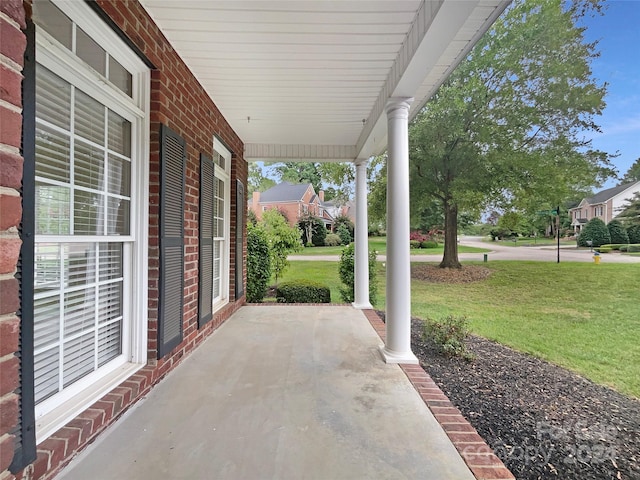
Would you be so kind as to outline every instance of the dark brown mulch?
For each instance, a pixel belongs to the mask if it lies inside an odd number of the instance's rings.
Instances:
[[[459,269],[441,268],[433,264],[420,264],[416,263],[411,265],[411,274],[412,278],[429,282],[440,283],[468,283],[486,279],[491,273],[490,269],[482,266],[472,265],[464,265]]]
[[[473,362],[440,356],[432,342],[422,339],[422,320],[412,319],[412,346],[423,367],[519,480],[550,479],[575,480],[640,479],[640,401],[623,395],[611,389],[593,383],[572,372],[480,337],[471,336],[467,342],[468,349],[477,357]]]

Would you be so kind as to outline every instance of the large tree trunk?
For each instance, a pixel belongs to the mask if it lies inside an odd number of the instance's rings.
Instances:
[[[457,239],[458,235],[457,230],[457,219],[458,211],[457,206],[449,201],[451,200],[447,200],[444,202],[445,224],[445,234],[444,253],[443,258],[439,266],[441,268],[462,268],[458,258],[458,252]]]

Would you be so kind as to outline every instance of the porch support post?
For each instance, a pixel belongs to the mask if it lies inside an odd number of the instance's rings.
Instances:
[[[368,253],[368,227],[367,194],[366,169],[367,163],[366,158],[355,161],[356,167],[356,214],[355,237],[355,285],[354,300],[353,307],[361,309],[368,309],[372,308],[369,296],[369,276]]]
[[[408,123],[409,108],[413,98],[394,97],[388,100],[386,107],[388,130],[387,197],[387,250],[386,291],[386,345],[380,347],[385,363],[408,363],[417,364],[418,360],[411,350],[410,338],[411,328],[411,311],[410,248],[409,242],[410,224],[409,201],[409,168]]]

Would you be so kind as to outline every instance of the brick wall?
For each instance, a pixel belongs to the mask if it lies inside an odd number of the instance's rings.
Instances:
[[[19,304],[18,282],[15,277],[21,242],[18,233],[18,228],[21,218],[21,199],[19,190],[21,186],[23,159],[20,152],[22,131],[22,105],[21,90],[23,57],[27,39],[21,30],[25,27],[25,13],[21,0],[1,0],[0,5],[0,138],[0,405],[0,479],[12,478],[7,469],[13,459],[14,449],[14,439],[10,433],[17,424],[18,414],[18,397],[16,392],[19,382],[19,361],[15,354],[18,350],[19,334],[19,320],[16,315]]]
[[[16,475],[17,479],[51,478],[81,449],[89,443],[175,366],[243,304],[244,298],[235,298],[235,211],[236,179],[241,180],[246,187],[248,168],[243,158],[243,144],[197,81],[138,2],[134,0],[122,1],[99,0],[96,2],[154,66],[151,77],[149,213],[149,264],[148,365],[100,400],[38,446],[36,461]],[[21,123],[21,68],[26,39],[19,28],[24,26],[25,14],[21,0],[0,0],[2,83],[0,109],[2,127],[0,141],[0,289],[0,326],[2,337],[0,352],[1,381],[0,400],[0,480],[14,478],[6,469],[13,456],[13,439],[7,434],[16,423],[18,368],[16,356],[19,322],[15,314],[18,307],[18,283],[14,277],[20,244],[16,228],[21,217],[19,191],[22,175],[22,159],[20,155]],[[184,341],[168,355],[157,361],[157,333],[159,258],[159,132],[161,122],[186,139],[187,149],[185,211]],[[230,303],[215,314],[213,320],[201,329],[197,329],[198,283],[198,247],[199,157],[201,152],[213,156],[213,135],[217,135],[233,152],[231,171],[231,240]]]

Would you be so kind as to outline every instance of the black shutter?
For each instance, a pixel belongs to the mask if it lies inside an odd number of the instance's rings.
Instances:
[[[185,141],[168,127],[161,124],[160,164],[161,187],[160,194],[160,267],[158,317],[158,359],[168,353],[182,341],[183,335],[184,258],[184,216],[186,145]]]
[[[23,121],[22,154],[24,159],[22,192],[23,206],[22,222],[19,229],[22,243],[16,276],[20,283],[20,309],[17,314],[21,321],[19,350],[18,355],[20,363],[19,410],[18,422],[13,432],[15,451],[9,470],[14,474],[36,459],[35,419],[34,376],[34,311],[33,306],[34,284],[34,243],[35,221],[35,53],[35,28],[32,20],[27,20],[27,27],[25,31],[27,42],[24,60],[22,91],[23,103]]]
[[[236,181],[236,212],[235,259],[235,300],[239,299],[244,294],[243,271],[243,244],[244,222],[246,207],[245,191],[243,183],[239,180]]]
[[[213,229],[214,215],[215,187],[215,166],[212,160],[201,153],[200,158],[200,195],[199,218],[199,301],[198,326],[201,327],[213,318],[212,310],[213,276],[214,253],[213,249],[214,227]]]

